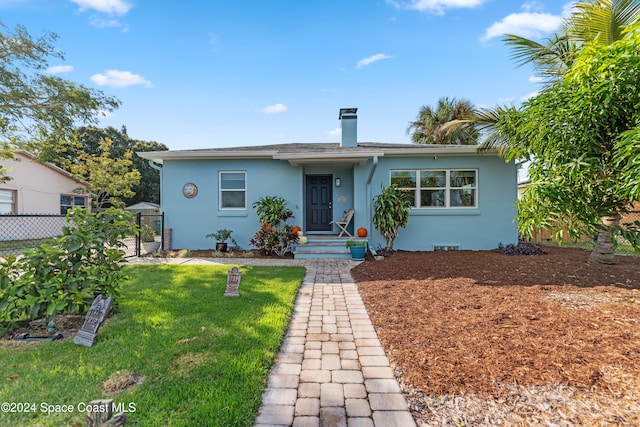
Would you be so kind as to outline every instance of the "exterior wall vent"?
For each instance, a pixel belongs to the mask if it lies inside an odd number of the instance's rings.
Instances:
[[[434,251],[441,250],[443,251],[460,250],[460,245],[458,244],[454,245],[434,245]]]

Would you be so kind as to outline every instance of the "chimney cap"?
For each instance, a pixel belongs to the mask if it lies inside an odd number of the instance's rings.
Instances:
[[[357,112],[357,108],[341,108],[339,111],[339,119],[343,119],[343,115],[351,116],[356,114]]]

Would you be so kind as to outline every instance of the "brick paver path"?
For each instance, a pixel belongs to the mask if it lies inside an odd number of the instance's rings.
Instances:
[[[276,363],[271,372],[259,414],[255,421],[255,426],[283,426],[306,427],[319,426],[370,427],[409,427],[415,424],[361,299],[357,288],[349,272],[354,263],[348,260],[332,259],[318,259],[306,262],[307,274],[297,297],[294,314]]]

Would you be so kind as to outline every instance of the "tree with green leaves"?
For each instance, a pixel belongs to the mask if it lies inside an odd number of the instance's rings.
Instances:
[[[478,140],[478,131],[473,127],[447,127],[446,124],[453,121],[464,120],[469,118],[473,115],[474,107],[468,100],[444,97],[439,99],[436,108],[426,105],[421,107],[416,120],[410,124],[406,132],[411,134],[412,141],[417,144],[437,144],[460,145],[470,145],[477,144]]]
[[[408,193],[402,192],[394,183],[388,187],[381,189],[381,193],[374,198],[374,207],[373,222],[374,226],[382,235],[385,239],[385,249],[389,251],[393,251],[393,245],[399,233],[399,229],[406,227],[409,219],[410,209],[412,206],[411,198]]]
[[[640,0],[583,0],[574,4],[574,13],[568,17],[554,35],[542,43],[512,34],[505,34],[504,41],[511,47],[512,57],[518,65],[533,65],[535,74],[544,79],[546,85],[561,81],[565,74],[574,63],[576,55],[588,44],[604,47],[622,38],[622,28],[635,22],[640,14]],[[448,126],[457,127],[476,127],[482,135],[482,148],[496,148],[502,151],[508,150],[513,129],[504,128],[506,123],[515,124],[514,117],[519,112],[515,106],[498,106],[492,109],[478,109],[471,119],[451,122]],[[502,126],[495,125],[502,120]]]
[[[512,57],[519,65],[532,64],[537,74],[548,82],[562,79],[567,70],[573,65],[577,53],[587,44],[595,44],[599,46],[605,46],[621,39],[623,29],[637,20],[640,13],[640,0],[585,0],[577,2],[574,6],[575,12],[566,19],[557,33],[542,43],[512,34],[506,34],[504,40],[512,48]]]
[[[132,188],[140,182],[140,174],[137,170],[132,168],[132,158],[134,153],[130,150],[125,152],[121,157],[116,159],[111,156],[111,151],[113,144],[109,138],[100,141],[100,156],[88,153],[79,153],[78,162],[71,166],[71,171],[73,175],[90,183],[87,190],[91,196],[95,208],[99,211],[110,206],[125,207],[124,199],[134,196]]]
[[[615,236],[626,239],[636,248],[640,248],[640,220],[634,224],[620,224],[620,215],[628,211],[633,202],[640,200],[640,158],[638,154],[640,127],[640,88],[638,84],[640,72],[640,20],[623,29],[621,40],[603,45],[596,40],[589,42],[576,54],[573,62],[561,79],[549,85],[537,96],[524,103],[518,110],[517,114],[501,116],[496,125],[504,134],[509,135],[510,144],[506,154],[507,159],[522,158],[530,160],[529,173],[531,181],[519,206],[520,229],[527,233],[542,227],[556,229],[558,238],[562,239],[563,227],[574,237],[585,235],[597,235],[596,245],[590,257],[591,262],[614,263]]]
[[[65,60],[63,55],[53,47],[58,35],[48,33],[36,38],[32,37],[24,26],[20,25],[11,30],[0,21],[0,43],[2,47],[0,55],[0,156],[10,157],[14,149],[22,146],[26,141],[43,139],[52,134],[64,137],[70,135],[78,123],[97,123],[99,111],[111,112],[121,104],[116,98],[108,97],[100,92],[47,73],[50,59]],[[7,180],[6,175],[0,171],[0,181]]]
[[[640,0],[583,0],[574,5],[575,12],[567,19],[557,33],[544,44],[507,34],[505,40],[512,48],[512,57],[520,64],[532,64],[538,75],[546,79],[540,95],[518,107],[504,106],[476,111],[472,119],[458,122],[455,126],[476,126],[483,135],[482,148],[498,148],[508,160],[530,161],[529,176],[531,183],[519,208],[519,228],[526,235],[536,228],[553,227],[559,242],[564,239],[562,227],[567,229],[570,236],[597,235],[596,245],[590,257],[593,262],[611,263],[614,259],[615,236],[620,235],[638,248],[638,234],[633,230],[639,224],[620,226],[620,217],[638,197],[637,177],[640,172],[640,162],[632,157],[637,125],[637,104],[630,106],[637,94],[638,86],[628,82],[637,81],[638,65],[624,55],[638,56],[636,31],[640,14]]]
[[[72,138],[65,140],[60,140],[56,138],[49,138],[29,148],[40,160],[52,163],[70,172],[73,165],[77,164],[82,153],[99,157],[103,154],[100,148],[101,141],[108,139],[112,144],[109,152],[112,159],[116,160],[121,158],[129,151],[137,152],[150,151],[163,151],[168,149],[166,145],[152,141],[133,140],[128,134],[125,126],[119,130],[112,127],[102,128],[87,126],[76,129]],[[140,174],[140,182],[132,187],[133,195],[121,198],[126,205],[144,202],[160,203],[160,184],[159,171],[151,167],[146,159],[133,155],[132,160],[131,170],[137,170]]]

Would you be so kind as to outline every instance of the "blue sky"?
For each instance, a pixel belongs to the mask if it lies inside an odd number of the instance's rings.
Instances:
[[[530,67],[517,67],[509,57],[509,48],[500,40],[505,32],[533,38],[548,37],[570,10],[569,0],[352,0],[264,1],[74,0],[0,0],[0,18],[9,28],[22,23],[34,37],[48,30],[60,36],[55,45],[65,54],[65,62],[52,62],[50,72],[118,98],[123,106],[101,121],[100,126],[126,127],[131,138],[164,143],[171,149],[184,149],[301,142],[339,142],[338,110],[343,107],[358,107],[358,141],[408,144],[407,126],[422,105],[433,105],[443,96],[464,98],[479,106],[521,102],[538,89]]]

